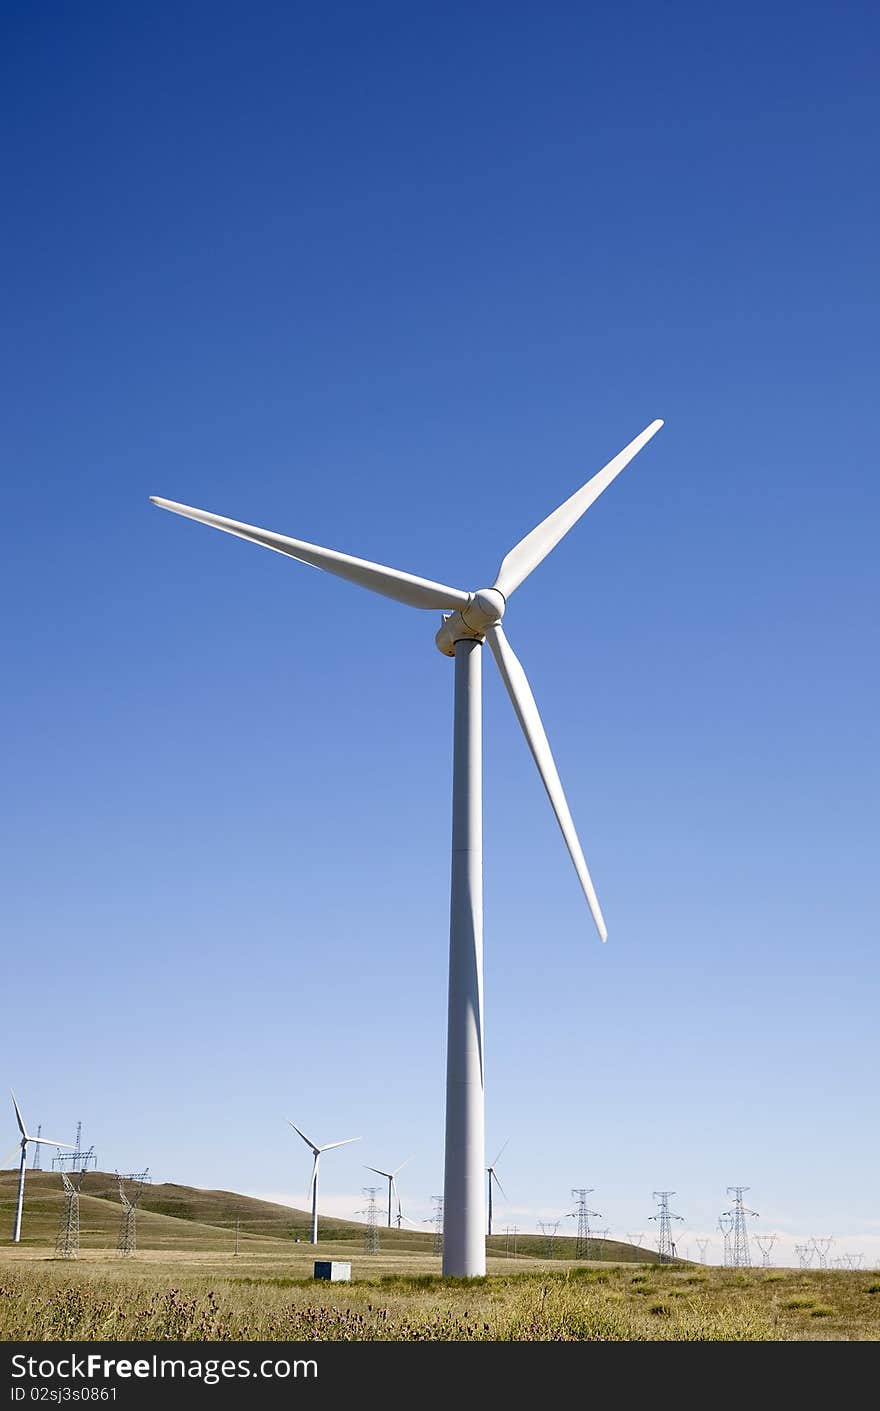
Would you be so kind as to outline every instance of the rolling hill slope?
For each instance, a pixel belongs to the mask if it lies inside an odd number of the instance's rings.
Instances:
[[[297,1241],[308,1244],[311,1215],[306,1211],[222,1190],[208,1190],[170,1183],[144,1185],[136,1218],[138,1249],[180,1249],[230,1251],[237,1219],[242,1248],[276,1250]],[[80,1197],[80,1239],[82,1249],[115,1249],[122,1211],[115,1174],[89,1170],[82,1182]],[[65,1203],[60,1172],[27,1170],[21,1245],[40,1248],[53,1247]],[[433,1232],[382,1227],[380,1233],[383,1250],[431,1254]],[[362,1248],[366,1226],[362,1223],[320,1216],[319,1225],[320,1241]],[[0,1245],[11,1244],[18,1171],[0,1170]],[[595,1259],[651,1262],[657,1253],[619,1241],[596,1239]],[[539,1258],[545,1253],[543,1236],[517,1233],[516,1253]],[[509,1236],[499,1233],[486,1242],[488,1251],[496,1255],[513,1254]],[[555,1258],[574,1260],[576,1239],[558,1236]]]

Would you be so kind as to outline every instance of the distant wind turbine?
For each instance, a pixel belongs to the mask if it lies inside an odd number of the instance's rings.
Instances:
[[[358,1141],[360,1137],[330,1143],[320,1147],[313,1143],[293,1122],[288,1119],[289,1124],[303,1140],[312,1151],[314,1158],[310,1188],[312,1207],[311,1242],[314,1246],[318,1242],[317,1233],[317,1205],[319,1161],[322,1153],[328,1150]]]
[[[506,1196],[496,1172],[495,1168],[509,1141],[509,1137],[505,1142],[491,1165],[487,1167],[488,1183],[488,1235],[491,1236],[492,1232],[493,1202],[493,1192],[492,1187],[494,1181],[502,1195]]]
[[[440,652],[455,660],[453,751],[452,863],[448,1001],[443,1266],[444,1276],[482,1276],[486,1275],[484,1183],[485,1172],[483,1026],[481,648],[488,642],[553,809],[601,939],[607,939],[605,923],[530,684],[500,624],[511,596],[662,426],[656,419],[598,472],[532,530],[502,560],[492,587],[470,592],[167,499],[150,496],[157,506],[276,551],[411,607],[441,612],[442,622],[434,640]],[[552,619],[576,622],[580,604],[568,597],[549,608]],[[299,624],[302,650],[315,632],[330,630],[326,619]],[[466,491],[446,512],[446,523],[469,513]],[[499,476],[499,493],[505,493],[504,477]]]
[[[399,1172],[413,1157],[409,1157],[393,1171],[389,1172],[366,1165],[365,1168],[383,1176],[388,1180],[388,1201],[387,1220],[388,1228],[392,1228],[392,1195],[396,1189],[396,1178]],[[400,1211],[400,1200],[398,1191],[398,1211]],[[399,1215],[398,1224],[401,1217]]]
[[[58,1148],[73,1150],[70,1145],[28,1134],[14,1093],[10,1090],[21,1135],[20,1146],[20,1165],[17,1198],[12,1239],[14,1244],[20,1242],[20,1238],[28,1144],[49,1145]]]

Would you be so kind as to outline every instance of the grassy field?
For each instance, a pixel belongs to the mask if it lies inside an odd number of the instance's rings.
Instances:
[[[440,1279],[440,1258],[431,1252],[431,1233],[382,1231],[380,1252],[364,1253],[364,1226],[342,1221],[322,1222],[320,1248],[308,1245],[305,1213],[227,1193],[165,1185],[146,1188],[138,1221],[138,1251],[125,1257],[115,1253],[120,1207],[112,1177],[90,1172],[81,1202],[82,1250],[76,1262],[54,1258],[55,1235],[62,1206],[58,1173],[29,1173],[22,1244],[10,1244],[14,1177],[5,1171],[0,1181],[0,1339],[31,1341],[121,1340],[222,1341],[276,1340],[507,1341],[805,1341],[880,1340],[880,1275],[869,1271],[726,1269],[697,1265],[652,1263],[650,1252],[608,1242],[607,1259],[581,1263],[572,1258],[573,1239],[558,1244],[568,1258],[544,1259],[541,1239],[518,1240],[517,1255],[504,1254],[504,1235],[489,1249],[487,1279],[458,1282]],[[352,1262],[352,1283],[331,1285],[311,1278],[315,1256]],[[240,1220],[240,1253],[233,1254],[235,1217]]]

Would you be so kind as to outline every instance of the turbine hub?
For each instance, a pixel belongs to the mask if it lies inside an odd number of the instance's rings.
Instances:
[[[434,638],[440,652],[452,658],[455,653],[455,643],[460,640],[483,640],[488,629],[501,621],[506,605],[505,596],[496,589],[491,588],[478,591],[471,595],[468,603],[465,607],[450,614],[443,614],[443,624]]]

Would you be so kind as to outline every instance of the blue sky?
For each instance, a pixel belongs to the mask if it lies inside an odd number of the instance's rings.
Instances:
[[[610,929],[600,947],[533,764],[490,660],[485,663],[485,875],[487,1150],[505,1149],[496,1228],[561,1216],[582,1185],[613,1232],[652,1230],[653,1190],[674,1189],[685,1242],[714,1229],[733,1183],[788,1244],[816,1235],[880,1261],[876,1187],[878,731],[877,574],[877,11],[867,5],[747,5],[380,4],[4,6],[3,446],[7,615],[2,920],[7,958],[6,1071],[29,1121],[70,1140],[78,1118],[106,1168],[151,1169],[154,1178],[304,1199],[310,1160],[286,1117],[322,1141],[363,1136],[321,1165],[324,1208],[352,1214],[375,1166],[412,1159],[400,1181],[406,1207],[421,1219],[442,1183],[453,669],[432,644],[437,620],[154,509],[147,496],[162,495],[472,589],[490,583],[506,550],[656,416],[667,425],[513,599],[504,624],[532,682]]]

